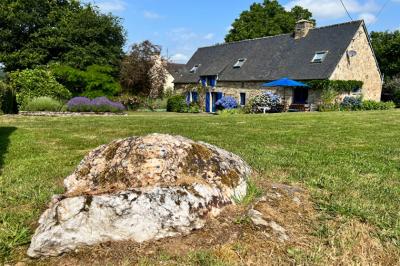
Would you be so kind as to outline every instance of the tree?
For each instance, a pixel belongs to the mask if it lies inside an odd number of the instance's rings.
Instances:
[[[125,34],[119,19],[111,15],[101,14],[98,9],[90,5],[82,5],[76,0],[35,0],[31,1],[21,0],[0,0],[0,62],[4,62],[6,71],[12,71],[20,69],[33,68],[55,62],[59,62],[82,70],[92,64],[118,66],[123,53],[122,48],[125,41]]]
[[[83,96],[91,98],[94,98],[102,96],[115,96],[121,91],[121,87],[118,81],[113,77],[116,75],[113,68],[109,66],[92,65],[83,70],[71,67],[71,66],[55,64],[50,66],[51,71],[59,83],[63,85],[75,96]]]
[[[312,20],[315,24],[315,20],[312,17],[312,13],[305,9],[299,6],[295,6],[290,11],[286,11],[283,6],[281,6],[277,0],[264,0],[264,3],[255,3],[251,5],[250,10],[247,10],[241,13],[240,17],[235,20],[232,25],[232,28],[226,36],[224,41],[229,42],[238,41],[246,39],[250,39],[294,32],[295,25],[298,20],[303,19]]]
[[[133,45],[130,52],[123,59],[121,67],[120,80],[124,91],[128,93],[152,98],[156,98],[162,96],[167,75],[166,62],[161,56],[161,47],[153,44],[147,40],[141,43]]]
[[[385,32],[371,32],[371,41],[382,73],[387,77],[393,77],[400,74],[400,31],[396,31],[392,32],[387,31]]]

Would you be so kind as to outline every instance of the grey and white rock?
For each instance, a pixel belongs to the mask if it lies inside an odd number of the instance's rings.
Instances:
[[[107,145],[101,146],[90,153],[80,164],[74,173],[65,179],[64,183],[66,188],[65,194],[53,197],[49,209],[44,212],[39,221],[39,225],[32,239],[28,253],[30,257],[56,256],[83,246],[110,241],[131,240],[140,242],[175,236],[188,234],[193,230],[203,228],[208,215],[217,215],[223,207],[234,202],[232,198],[239,198],[245,195],[247,187],[246,182],[252,170],[240,157],[211,145],[200,142],[195,142],[179,136],[154,134],[143,137],[134,137],[115,141]]]

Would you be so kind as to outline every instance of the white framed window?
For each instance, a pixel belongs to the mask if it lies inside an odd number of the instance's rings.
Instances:
[[[322,63],[325,59],[328,53],[328,51],[318,51],[320,52],[316,52],[312,60],[310,61],[313,63]]]
[[[238,60],[234,65],[233,68],[241,68],[247,60],[246,58],[241,58],[239,59]]]
[[[200,64],[196,64],[198,65],[194,65],[192,69],[191,68],[190,73],[195,73],[198,69],[200,66]]]

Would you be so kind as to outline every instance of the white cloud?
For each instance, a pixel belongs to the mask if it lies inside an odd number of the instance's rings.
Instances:
[[[377,17],[373,14],[369,13],[363,13],[358,16],[358,19],[363,19],[367,25],[370,24],[372,24],[376,22],[377,21]]]
[[[106,1],[90,1],[96,6],[98,6],[101,11],[105,13],[114,12],[121,12],[127,9],[127,3],[123,0],[108,0]]]
[[[210,33],[206,34],[204,37],[204,39],[209,40],[213,39],[215,35],[216,34]]]
[[[176,28],[167,33],[172,40],[177,41],[185,41],[192,40],[198,37],[198,34],[195,33],[189,29],[182,27],[180,28]]]
[[[346,12],[340,2],[341,1],[325,0],[290,0],[285,6],[286,9],[290,9],[297,5],[308,9],[312,12],[314,17],[318,19],[337,19],[346,16]],[[359,0],[343,0],[344,3],[349,12],[358,14],[363,13],[370,13],[378,11],[380,7],[376,4],[375,0],[369,0],[362,2]]]
[[[146,19],[159,19],[163,17],[157,13],[150,11],[144,11],[143,14]]]
[[[186,55],[181,53],[177,53],[173,55],[170,59],[171,61],[179,63],[186,63],[188,61],[189,57]]]

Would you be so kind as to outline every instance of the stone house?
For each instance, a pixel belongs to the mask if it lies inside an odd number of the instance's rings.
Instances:
[[[188,98],[192,100],[198,98],[196,88],[200,84],[206,87],[206,96],[205,105],[207,113],[215,111],[215,102],[224,95],[234,96],[242,106],[251,98],[263,91],[270,90],[282,96],[287,106],[310,105],[320,103],[320,91],[309,88],[262,88],[263,83],[286,77],[295,80],[306,82],[312,80],[357,80],[363,82],[363,87],[342,95],[363,95],[364,99],[380,101],[382,86],[382,78],[376,58],[373,51],[365,24],[362,20],[316,28],[308,21],[302,20],[297,23],[293,33],[217,45],[198,49],[186,65],[185,69],[175,80],[175,90],[182,93],[188,93]]]
[[[182,72],[186,65],[182,64],[168,62],[167,65],[166,70],[167,68],[167,74],[166,81],[164,87],[164,91],[170,90],[174,90],[174,80],[179,77],[180,73]]]

